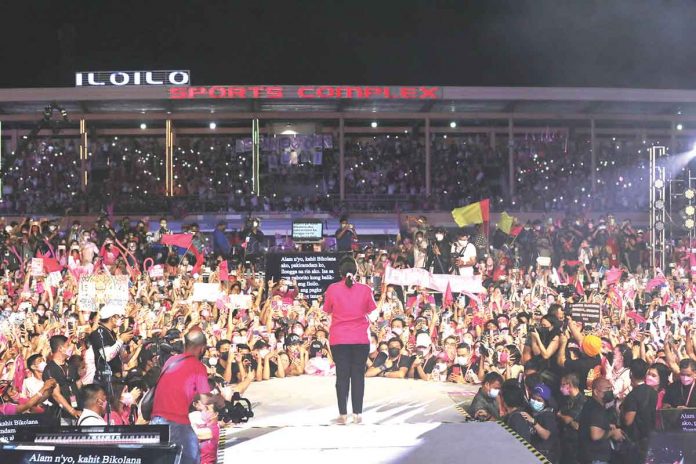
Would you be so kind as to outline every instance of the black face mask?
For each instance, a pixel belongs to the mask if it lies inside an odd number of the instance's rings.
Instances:
[[[220,353],[220,359],[227,361],[228,360],[229,352],[224,352]]]
[[[395,358],[396,357],[400,354],[401,350],[400,348],[389,348],[388,351],[388,353],[391,358]]]
[[[609,390],[610,391],[605,391],[602,398],[605,405],[606,404],[607,404],[613,401],[614,401],[614,395],[613,391]]]

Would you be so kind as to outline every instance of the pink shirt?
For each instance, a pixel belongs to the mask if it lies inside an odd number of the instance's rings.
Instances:
[[[369,320],[367,315],[377,307],[374,300],[372,290],[369,286],[355,282],[350,289],[343,280],[329,286],[325,294],[324,311],[332,315],[332,320],[329,332],[329,341],[331,345],[346,344],[369,344]]]
[[[186,358],[170,369],[159,379],[153,405],[152,417],[160,416],[172,422],[180,424],[190,424],[189,417],[189,408],[196,394],[206,394],[210,392],[207,376],[207,371],[205,367],[200,361],[190,354],[181,354],[169,358],[163,367],[163,370],[179,358]]]

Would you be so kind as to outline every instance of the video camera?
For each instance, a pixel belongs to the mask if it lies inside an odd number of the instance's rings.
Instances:
[[[218,415],[219,419],[226,423],[234,423],[232,424],[246,423],[250,418],[254,417],[254,415],[250,401],[246,398],[241,397],[240,392],[234,392],[231,401],[225,401],[225,407],[218,411]]]

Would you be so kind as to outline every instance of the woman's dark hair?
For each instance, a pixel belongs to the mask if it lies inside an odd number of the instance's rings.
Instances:
[[[507,407],[512,408],[522,408],[526,403],[523,390],[519,386],[516,382],[506,382],[502,385],[500,394],[503,402]]]
[[[659,378],[659,390],[663,390],[667,388],[669,381],[670,370],[665,364],[659,363],[654,363],[648,368],[654,369],[658,372]]]
[[[347,257],[342,260],[339,266],[339,273],[341,277],[345,279],[345,283],[348,288],[352,287],[354,281],[354,277],[357,272],[357,264],[353,258]]]

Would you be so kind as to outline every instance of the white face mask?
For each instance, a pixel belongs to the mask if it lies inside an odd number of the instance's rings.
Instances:
[[[246,341],[245,337],[239,336],[234,336],[232,341],[234,345],[245,344],[246,342]]]
[[[295,328],[293,331],[293,333],[299,336],[302,336],[304,331],[302,328]]]
[[[269,350],[267,349],[262,349],[260,350],[259,351],[259,355],[261,358],[265,358],[265,357],[269,352]]]
[[[37,369],[40,371],[38,372],[43,372],[46,366],[46,362],[42,361],[37,367]]]
[[[458,242],[460,246],[464,246],[468,244],[468,239],[461,239],[459,240],[458,241]]]
[[[497,398],[500,391],[499,389],[490,389],[489,393],[489,397],[493,398]]]
[[[437,241],[442,241],[444,239],[444,235],[440,234],[436,234],[435,236]]]
[[[121,396],[121,402],[124,406],[129,407],[133,404],[133,397],[131,393],[129,392],[124,392]]]
[[[463,366],[467,364],[468,362],[468,357],[464,356],[457,356],[455,359],[455,363],[461,366]]]
[[[392,328],[392,333],[399,336],[403,333],[403,329],[399,327]]]
[[[121,327],[123,324],[123,319],[120,319],[120,318],[116,320],[115,325],[117,327]]]

